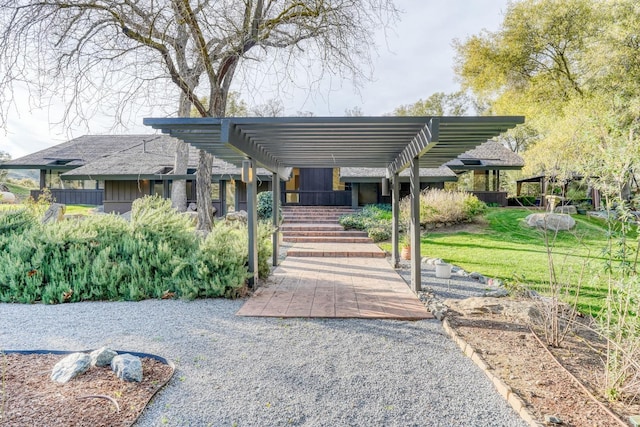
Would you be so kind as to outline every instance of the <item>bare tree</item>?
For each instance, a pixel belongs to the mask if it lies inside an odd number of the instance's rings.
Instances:
[[[0,28],[4,28],[0,42],[0,125],[5,124],[8,110],[13,101],[15,83],[26,83],[35,98],[60,97],[67,105],[62,122],[81,124],[100,110],[111,111],[118,123],[151,105],[160,106],[179,105],[178,114],[185,116],[193,108],[201,117],[224,117],[231,84],[238,71],[271,60],[270,69],[283,80],[297,67],[316,74],[316,78],[328,71],[360,82],[371,68],[373,30],[395,22],[397,11],[392,0],[316,0],[311,2],[292,0],[126,0],[122,1],[92,0],[0,0]],[[212,157],[201,151],[198,169],[198,229],[209,230],[212,222],[210,184]],[[178,159],[184,160],[186,149],[177,153]],[[175,167],[175,174],[181,173],[181,167]],[[109,102],[95,102],[103,98]]]

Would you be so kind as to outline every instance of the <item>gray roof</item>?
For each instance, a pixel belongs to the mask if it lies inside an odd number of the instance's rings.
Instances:
[[[358,168],[344,167],[340,169],[340,180],[344,182],[377,182],[382,178],[386,177],[387,168]],[[421,182],[432,182],[457,181],[457,176],[452,170],[444,166],[437,168],[420,168],[420,174]],[[404,169],[399,175],[401,181],[408,181],[410,173],[410,169]]]
[[[176,139],[167,135],[149,134],[147,135],[86,135],[23,157],[3,163],[1,167],[21,169],[56,169],[66,171],[62,176],[66,179],[106,179],[115,180],[172,178],[171,172],[174,164]],[[236,177],[241,174],[240,168],[214,157],[212,175],[223,177],[227,175]],[[195,170],[198,164],[198,150],[190,146],[188,168]],[[258,175],[270,176],[269,171],[258,169]]]
[[[519,155],[498,142],[494,141],[487,141],[479,146],[460,155],[455,159],[444,164],[454,170],[485,169],[521,169],[524,165],[524,160]]]
[[[7,169],[71,169],[102,158],[129,148],[133,145],[137,144],[150,135],[85,135],[37,152],[3,163],[0,167]]]

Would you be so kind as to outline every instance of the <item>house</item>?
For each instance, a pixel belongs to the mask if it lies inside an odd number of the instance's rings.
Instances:
[[[157,194],[166,197],[170,197],[173,172],[176,139],[166,135],[111,135],[105,136],[85,135],[35,153],[3,163],[0,168],[9,169],[36,169],[40,171],[40,189],[47,188],[58,203],[104,205],[105,212],[123,213],[131,209],[131,203],[140,196]],[[219,159],[214,159],[212,174],[212,201],[218,212],[246,209],[246,188],[240,180],[240,169]],[[196,202],[195,173],[198,162],[198,151],[190,146],[187,176],[187,202]],[[270,189],[271,174],[262,169],[258,169],[259,191]],[[40,190],[32,191],[32,197],[38,197]]]
[[[177,177],[173,174],[176,139],[168,135],[154,134],[150,135],[86,135],[26,156],[1,164],[0,169],[40,169],[40,188],[48,188],[57,202],[68,204],[103,204],[105,212],[123,213],[130,210],[132,201],[142,196],[155,194],[170,197],[172,181]],[[339,168],[293,168],[287,181],[281,183],[282,204],[290,205],[358,206],[371,203],[390,203],[390,197],[383,194],[383,179],[387,175],[384,168],[343,167]],[[521,157],[496,142],[489,141],[440,167],[420,169],[420,188],[443,188],[446,182],[457,182],[461,174],[467,173],[473,175],[473,191],[481,200],[506,206],[506,192],[501,191],[499,184],[500,170],[523,168]],[[212,175],[212,199],[219,215],[228,211],[246,209],[246,186],[240,179],[242,169],[219,159],[214,159]],[[196,202],[195,173],[198,162],[198,151],[191,146],[187,174],[181,177],[187,180],[187,202]],[[257,168],[258,191],[271,190],[272,174],[266,170]],[[400,172],[400,196],[409,195],[409,170]],[[39,190],[32,194],[37,197]]]

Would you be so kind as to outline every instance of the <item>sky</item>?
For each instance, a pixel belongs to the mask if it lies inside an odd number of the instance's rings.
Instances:
[[[271,88],[262,86],[261,90],[244,93],[240,75],[236,89],[249,104],[260,103],[269,98],[279,97],[285,108],[285,115],[295,115],[300,111],[311,112],[316,116],[343,116],[347,110],[358,106],[365,116],[377,116],[392,112],[398,106],[413,103],[436,92],[452,93],[459,89],[453,70],[455,53],[451,43],[456,38],[462,40],[483,30],[496,31],[502,21],[509,0],[396,0],[397,7],[402,11],[400,19],[395,28],[385,33],[379,31],[377,38],[378,52],[374,59],[372,80],[363,84],[361,88],[356,89],[351,82],[327,75],[312,92],[305,88],[304,73],[300,73],[300,80],[277,92]],[[97,116],[82,128],[64,129],[55,124],[64,106],[54,104],[40,109],[29,106],[28,96],[19,96],[17,108],[11,109],[7,127],[0,130],[0,149],[17,158],[85,134],[103,134],[111,132],[112,120],[108,115]],[[118,133],[154,133],[152,129],[142,126],[142,117],[131,117],[125,129],[119,129]]]

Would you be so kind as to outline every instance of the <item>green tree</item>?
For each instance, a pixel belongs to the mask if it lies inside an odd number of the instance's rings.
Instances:
[[[403,105],[397,108],[393,111],[393,115],[400,116],[461,116],[467,113],[471,101],[464,91],[459,91],[451,94],[447,94],[443,92],[436,92],[424,100],[420,100],[412,104]]]

